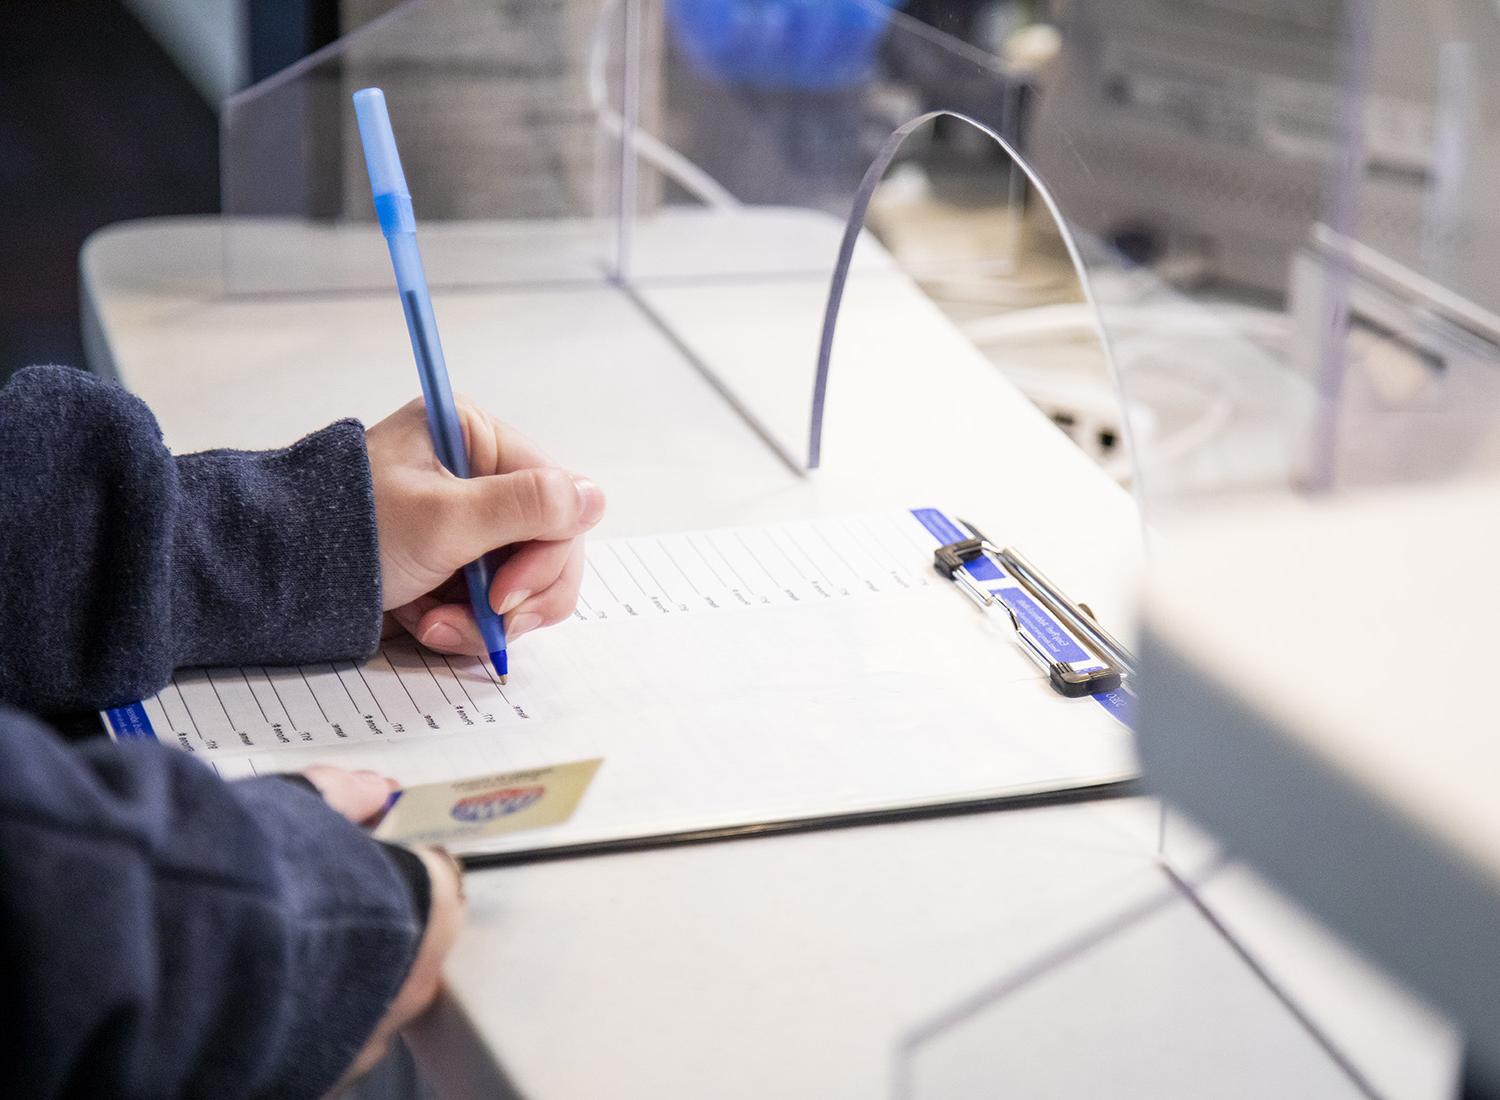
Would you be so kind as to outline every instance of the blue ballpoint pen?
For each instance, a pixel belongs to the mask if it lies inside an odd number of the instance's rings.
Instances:
[[[429,427],[437,457],[450,472],[463,479],[470,476],[468,458],[439,338],[424,269],[416,242],[414,213],[383,94],[379,88],[368,88],[355,92],[353,100],[378,222],[387,242],[424,395]],[[501,683],[507,680],[508,666],[503,617],[494,612],[489,597],[492,570],[483,558],[465,566],[464,573],[474,617]]]

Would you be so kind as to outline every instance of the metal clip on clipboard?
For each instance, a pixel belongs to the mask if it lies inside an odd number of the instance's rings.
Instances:
[[[1046,673],[1052,686],[1059,694],[1070,697],[1104,694],[1120,689],[1126,677],[1135,676],[1134,656],[1096,622],[1088,606],[1074,603],[1015,549],[995,546],[974,526],[961,518],[958,522],[971,533],[971,538],[939,547],[934,553],[934,569],[954,582],[984,610],[998,605],[1006,614],[1024,652]],[[1059,661],[1049,654],[1033,633],[1004,601],[984,589],[964,567],[983,557],[993,558],[1035,601],[1093,654],[1097,661]]]

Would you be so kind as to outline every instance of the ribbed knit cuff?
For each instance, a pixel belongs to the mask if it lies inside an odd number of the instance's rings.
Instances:
[[[425,930],[431,907],[431,882],[426,866],[418,855],[407,848],[383,842],[377,842],[407,887],[419,925]],[[320,798],[323,794],[308,777],[300,773],[276,773],[271,777],[287,782]],[[97,714],[94,718],[97,725]]]
[[[369,657],[378,646],[381,623],[379,554],[372,485],[363,429],[357,421],[343,420],[310,435],[290,447],[270,452],[213,451],[177,457],[176,463],[182,499],[173,533],[172,632],[177,666],[256,663],[297,663]]]

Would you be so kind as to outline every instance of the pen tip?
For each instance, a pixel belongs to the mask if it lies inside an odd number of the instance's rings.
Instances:
[[[489,656],[498,678],[499,683],[503,685],[508,682],[508,655],[505,649],[490,651]]]
[[[499,674],[498,679],[499,683],[503,686],[508,683],[508,674]]]

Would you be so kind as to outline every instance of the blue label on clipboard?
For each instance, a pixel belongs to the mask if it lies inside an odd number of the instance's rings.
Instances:
[[[970,536],[961,530],[941,511],[931,508],[911,509],[911,514],[943,545],[967,540]],[[965,571],[976,580],[984,582],[996,582],[1006,579],[1003,571],[989,557],[979,557],[963,566]]]
[[[987,557],[980,557],[966,564],[963,568],[976,580],[988,582],[1004,582],[1007,578],[994,561]]]
[[[1013,611],[1018,621],[1037,641],[1053,660],[1065,663],[1086,661],[1090,657],[1065,630],[1026,593],[1019,588],[1005,588],[991,593]]]
[[[965,540],[968,536],[961,531],[941,511],[931,508],[911,509],[911,514],[943,545]]]
[[[1134,698],[1122,688],[1111,692],[1095,695],[1095,701],[1120,722],[1129,728],[1133,728]]]
[[[157,740],[156,733],[142,704],[138,702],[126,706],[109,709],[104,713],[117,740]]]

